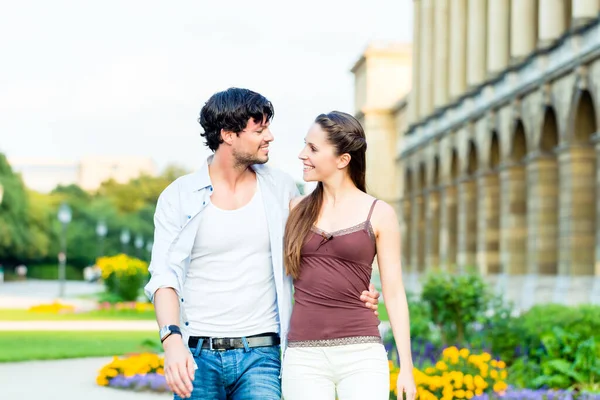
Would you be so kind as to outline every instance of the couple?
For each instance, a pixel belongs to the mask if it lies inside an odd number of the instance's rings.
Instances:
[[[301,198],[294,181],[283,172],[267,167],[269,144],[274,139],[269,127],[275,109],[264,96],[246,89],[233,88],[214,94],[202,108],[199,119],[207,146],[214,152],[198,172],[181,177],[168,186],[158,199],[155,217],[155,235],[146,294],[153,301],[165,354],[165,377],[176,398],[250,400],[293,399],[389,399],[389,367],[378,329],[377,307],[379,294],[370,284],[372,263],[377,256],[386,303],[403,368],[398,380],[399,391],[406,390],[407,400],[416,397],[410,349],[409,317],[400,264],[400,235],[393,207],[368,195],[365,188],[366,142],[362,127],[352,116],[339,112],[319,115],[307,133],[301,155],[304,181],[318,181],[315,191]]]

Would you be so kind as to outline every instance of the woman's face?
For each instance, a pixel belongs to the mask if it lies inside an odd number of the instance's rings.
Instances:
[[[327,141],[327,133],[323,130],[319,124],[315,123],[309,130],[305,138],[305,145],[299,155],[299,159],[303,161],[303,178],[305,182],[316,181],[323,181],[335,173],[339,171],[340,157],[336,156],[335,151],[335,147]]]

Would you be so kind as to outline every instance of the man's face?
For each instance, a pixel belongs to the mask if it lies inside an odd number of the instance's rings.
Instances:
[[[233,155],[238,165],[246,166],[254,164],[263,164],[268,161],[269,145],[274,139],[269,128],[270,123],[265,120],[256,123],[253,119],[249,119],[245,129],[237,135],[234,136],[232,145]]]

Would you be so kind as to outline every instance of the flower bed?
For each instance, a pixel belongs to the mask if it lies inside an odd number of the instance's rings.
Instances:
[[[33,306],[28,309],[29,312],[42,313],[50,313],[57,314],[68,313],[72,313],[75,311],[75,307],[72,305],[64,304],[56,301],[49,304],[41,304]]]
[[[117,311],[128,310],[142,312],[150,312],[154,311],[154,307],[152,303],[141,302],[137,302],[131,301],[133,302],[120,302],[116,303],[104,302],[98,304],[98,310],[106,310]]]
[[[424,400],[471,399],[478,395],[491,394],[501,395],[505,393],[507,386],[506,381],[507,375],[506,366],[503,361],[494,360],[489,353],[471,354],[469,350],[464,348],[460,350],[453,346],[444,349],[441,359],[432,366],[419,371],[416,367],[413,371],[419,399]],[[396,383],[400,370],[392,365],[390,377],[391,390],[390,399],[398,399]]]
[[[169,391],[164,375],[164,360],[161,356],[151,353],[144,353],[121,358],[115,356],[111,362],[106,365],[100,370],[96,380],[98,385],[122,389],[139,390],[149,390],[159,392],[165,392]]]

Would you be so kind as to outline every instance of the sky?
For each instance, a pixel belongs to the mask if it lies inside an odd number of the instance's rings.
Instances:
[[[270,163],[301,179],[301,164],[297,158],[306,132],[317,114],[335,109],[353,113],[353,76],[350,70],[370,41],[410,42],[412,33],[412,0],[370,0],[366,1],[310,0],[295,3],[271,0],[239,1],[216,0],[174,1],[107,0],[103,1],[23,0],[2,3],[0,17],[0,150],[10,158],[36,158],[75,162],[83,156],[147,156],[153,158],[160,170],[171,163],[196,170],[210,153],[203,144],[197,119],[201,107],[212,94],[230,87],[245,87],[263,94],[274,103],[275,117],[271,126],[275,139],[271,146]]]

